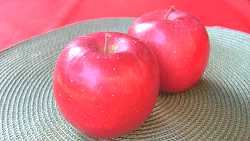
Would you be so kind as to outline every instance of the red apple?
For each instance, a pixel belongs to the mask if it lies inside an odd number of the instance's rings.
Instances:
[[[128,31],[128,35],[136,37],[147,44],[153,50],[156,55],[159,64],[161,76],[160,85],[160,90],[171,93],[175,93],[184,91],[190,88],[197,83],[202,76],[206,68],[209,59],[210,47],[209,42],[209,38],[207,32],[205,28],[199,20],[192,15],[180,10],[175,10],[174,6],[167,10],[159,10],[147,13],[143,15],[134,21]]]
[[[160,76],[158,62],[152,50],[144,43],[135,38],[122,33],[112,32],[100,32],[96,33],[91,33],[80,37],[69,43],[60,54],[55,67],[53,78],[53,89],[56,102],[60,111],[67,121],[84,134],[97,138],[112,138],[120,136],[130,132],[137,128],[148,118],[156,103],[159,91],[160,84]]]

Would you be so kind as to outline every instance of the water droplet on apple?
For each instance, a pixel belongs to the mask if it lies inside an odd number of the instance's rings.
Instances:
[[[112,69],[115,70],[115,68]]]
[[[116,58],[119,59],[119,57]]]

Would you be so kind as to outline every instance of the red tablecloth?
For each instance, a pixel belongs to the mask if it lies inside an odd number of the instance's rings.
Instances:
[[[173,5],[175,5],[176,9],[180,9],[189,12],[198,18],[206,26],[220,26],[248,33],[250,33],[250,0],[206,0],[202,1],[192,0],[139,0],[0,0],[0,51],[30,38],[73,23],[89,20],[100,18],[115,17],[138,17],[147,12],[158,9],[168,9]]]

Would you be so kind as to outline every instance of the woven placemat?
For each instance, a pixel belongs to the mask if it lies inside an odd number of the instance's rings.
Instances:
[[[250,140],[250,35],[245,33],[226,29],[211,28],[207,28],[210,39],[211,49],[211,54],[207,69],[199,82],[192,88],[182,93],[170,94],[160,92],[158,100],[154,110],[146,122],[135,131],[112,140]],[[58,57],[63,48],[72,40],[82,35],[93,32],[104,31],[114,31],[126,33],[130,25],[136,19],[128,18],[112,18],[108,19],[102,19],[73,24],[23,42],[8,49],[0,52],[0,140],[99,140],[87,136],[79,132],[66,121],[61,114],[56,105],[53,93],[52,81],[52,77],[55,64]]]

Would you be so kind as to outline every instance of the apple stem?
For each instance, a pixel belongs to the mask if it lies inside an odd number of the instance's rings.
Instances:
[[[168,11],[164,17],[164,19],[166,19],[167,20],[170,14],[176,10],[174,4]]]
[[[106,33],[105,36],[105,41],[104,54],[108,54],[108,47],[110,39],[112,36],[110,33]]]

